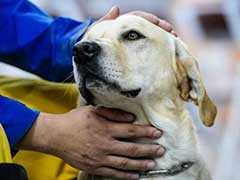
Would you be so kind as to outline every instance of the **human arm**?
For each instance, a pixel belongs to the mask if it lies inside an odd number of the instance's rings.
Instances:
[[[22,69],[40,76],[45,79],[56,81],[63,81],[72,70],[72,63],[71,59],[72,47],[81,37],[86,30],[91,24],[93,20],[88,20],[84,22],[76,21],[68,18],[60,17],[54,19],[27,0],[0,0],[0,61],[16,66]]]
[[[71,165],[77,168],[97,175],[127,179],[136,179],[137,174],[133,175],[129,172],[123,170],[130,170],[145,171],[154,168],[154,162],[150,159],[146,157],[150,157],[161,156],[165,150],[159,145],[149,145],[123,142],[129,138],[148,138],[152,139],[161,137],[161,131],[151,127],[136,125],[131,124],[134,119],[132,115],[118,110],[113,110],[104,108],[82,107],[64,114],[54,114],[40,113],[32,110],[20,103],[0,95],[0,121],[6,133],[12,149],[16,149],[31,150],[51,154],[61,158]],[[144,157],[146,160],[135,160],[139,157]]]
[[[20,143],[18,147],[22,149],[38,151],[55,155],[61,158],[71,165],[89,173],[103,176],[126,179],[136,179],[137,174],[133,174],[133,170],[140,171],[144,171],[152,169],[154,167],[154,163],[151,159],[151,157],[160,157],[163,153],[163,148],[159,145],[151,145],[123,142],[129,138],[148,138],[153,139],[158,138],[162,135],[160,131],[152,127],[137,125],[132,124],[133,118],[128,114],[121,111],[103,108],[81,107],[80,108],[68,113],[59,115],[47,114],[41,113],[37,120],[29,132]],[[135,160],[139,157],[146,157],[143,159]],[[131,178],[132,174],[136,176]]]
[[[104,108],[82,107],[64,114],[54,114],[40,113],[32,110],[20,103],[0,95],[0,121],[6,133],[12,149],[31,150],[51,154],[61,158],[71,165],[77,168],[97,175],[127,179],[136,179],[137,175],[123,170],[130,170],[145,171],[154,168],[154,163],[149,157],[161,156],[165,150],[159,145],[149,145],[123,142],[129,138],[148,138],[152,139],[161,137],[161,132],[155,128],[131,124],[134,119],[132,115],[118,110],[113,110]],[[145,160],[135,160],[139,157],[145,157]]]

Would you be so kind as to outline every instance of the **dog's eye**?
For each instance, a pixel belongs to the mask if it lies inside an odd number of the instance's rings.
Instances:
[[[128,32],[123,34],[123,38],[126,40],[132,41],[137,40],[144,38],[145,38],[143,35],[138,32],[137,32],[133,30],[132,30]]]

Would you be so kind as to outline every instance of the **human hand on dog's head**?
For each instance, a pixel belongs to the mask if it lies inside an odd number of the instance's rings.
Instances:
[[[127,13],[130,14],[142,17],[143,18],[158,26],[166,31],[171,33],[175,36],[177,37],[177,35],[173,29],[173,27],[170,23],[166,21],[161,19],[154,15],[153,14],[142,11],[134,11]],[[98,21],[99,22],[106,20],[116,19],[119,15],[120,17],[120,9],[116,6],[115,6],[111,8],[109,12]]]

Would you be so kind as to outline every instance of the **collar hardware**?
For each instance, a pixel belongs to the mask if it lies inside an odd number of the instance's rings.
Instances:
[[[190,161],[188,162],[184,162],[180,164],[172,166],[170,169],[162,169],[150,171],[145,172],[141,172],[140,174],[140,178],[145,178],[159,176],[174,176],[179,174],[185,171],[193,166],[194,162],[190,162]]]

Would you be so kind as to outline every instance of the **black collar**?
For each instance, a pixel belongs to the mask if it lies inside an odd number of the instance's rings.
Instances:
[[[188,169],[193,166],[194,162],[190,162],[191,161],[187,162],[184,162],[177,165],[172,166],[170,169],[162,169],[150,171],[145,172],[141,173],[140,174],[140,178],[145,178],[157,176],[174,176],[179,174],[187,170]]]

